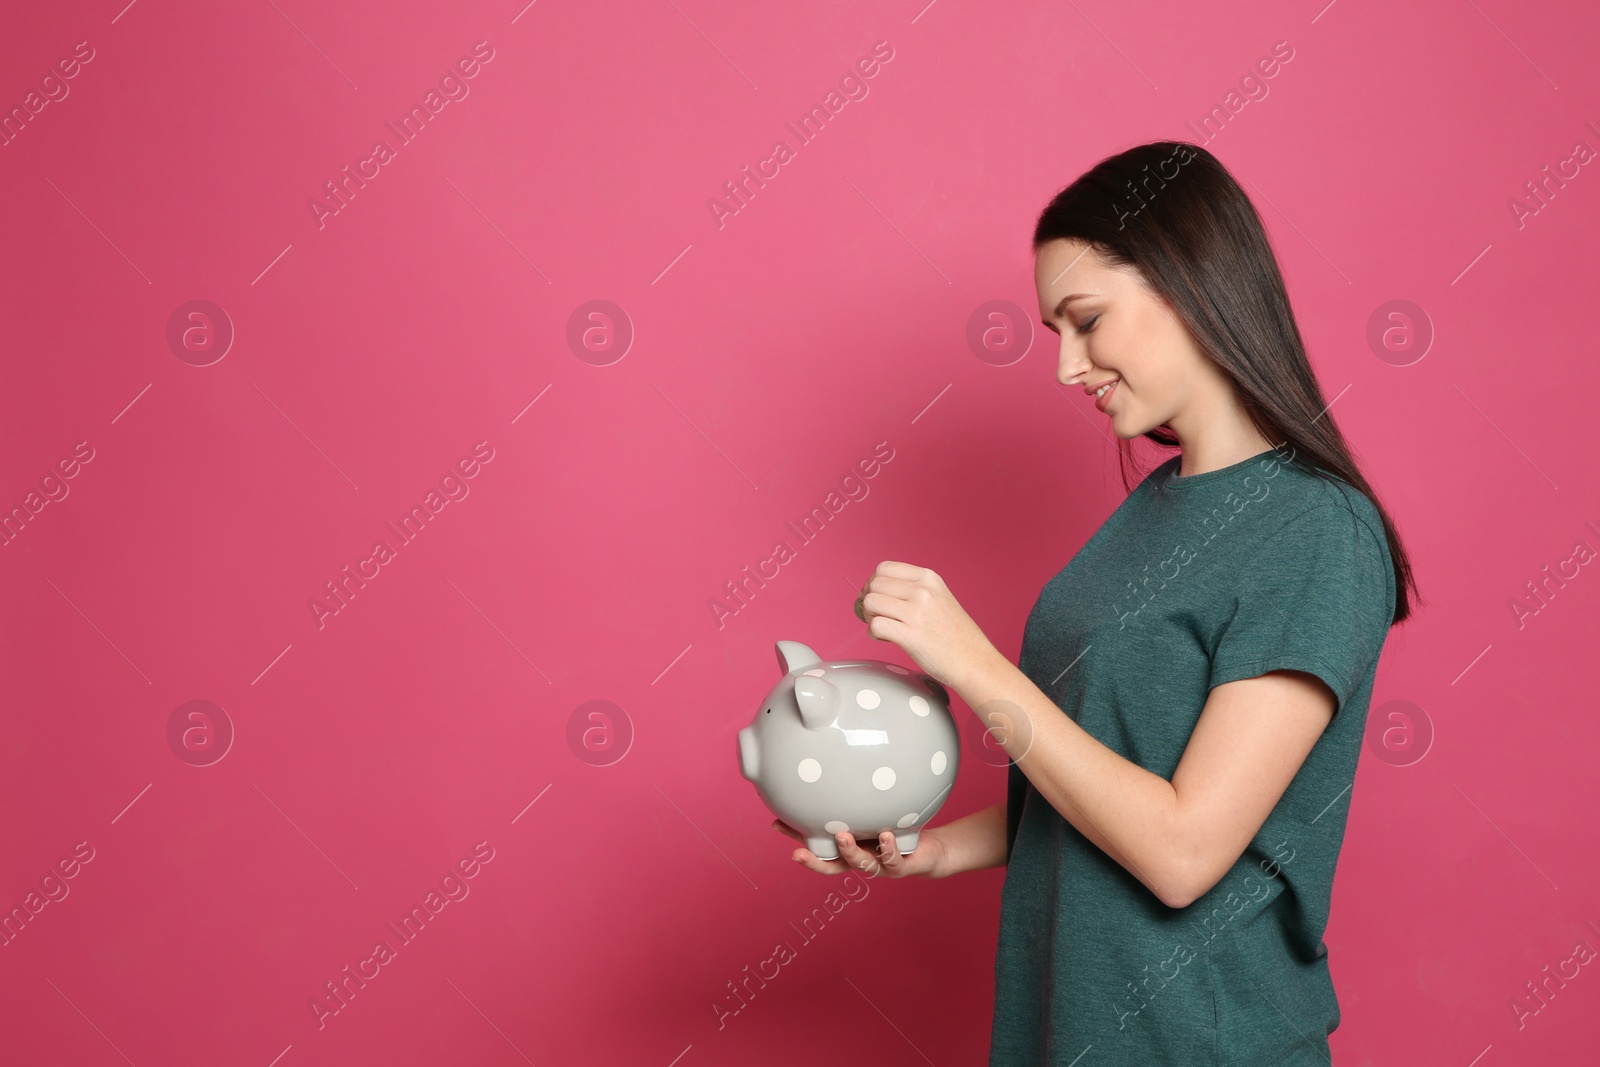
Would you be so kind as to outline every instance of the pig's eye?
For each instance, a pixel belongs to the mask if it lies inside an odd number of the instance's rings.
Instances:
[[[771,710],[769,707],[767,710],[766,708],[766,713],[770,714]]]

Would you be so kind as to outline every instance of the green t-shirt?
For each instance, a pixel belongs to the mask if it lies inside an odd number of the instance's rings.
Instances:
[[[1342,481],[1331,482],[1282,452],[1269,451],[1224,468],[1178,479],[1179,455],[1151,471],[1042,591],[1027,620],[1018,667],[1088,733],[1127,759],[1170,781],[1213,686],[1283,668],[1310,672],[1328,683],[1338,700],[1335,715],[1246,851],[1214,887],[1186,908],[1172,909],[1062,817],[1013,763],[1008,770],[1007,859],[996,961],[990,1067],[1288,1066],[1330,1063],[1326,1035],[1339,1024],[1339,1011],[1322,939],[1377,662],[1394,614],[1393,568],[1379,513],[1369,498]]]

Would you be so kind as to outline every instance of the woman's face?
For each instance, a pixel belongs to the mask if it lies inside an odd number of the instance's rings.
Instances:
[[[1183,438],[1183,412],[1202,406],[1193,402],[1216,387],[1221,372],[1198,348],[1187,328],[1164,299],[1147,287],[1133,267],[1108,265],[1083,242],[1073,239],[1056,239],[1041,246],[1036,253],[1035,277],[1042,322],[1060,336],[1057,381],[1079,390],[1115,383],[1099,402],[1119,439],[1132,439],[1162,425],[1170,425]],[[1092,406],[1096,399],[1091,392],[1084,401]]]

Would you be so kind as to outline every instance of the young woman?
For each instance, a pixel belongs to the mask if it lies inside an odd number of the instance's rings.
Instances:
[[[1028,618],[1016,667],[994,648],[934,571],[894,560],[880,564],[858,603],[873,637],[892,642],[973,708],[1011,759],[1006,802],[922,833],[916,851],[900,856],[889,833],[864,846],[839,833],[840,859],[824,861],[802,846],[793,858],[826,875],[856,868],[890,876],[935,877],[1004,864],[991,1065],[1326,1065],[1339,1011],[1322,937],[1379,655],[1390,627],[1408,617],[1415,584],[1395,527],[1361,474],[1312,374],[1275,259],[1250,200],[1210,152],[1188,143],[1159,141],[1105,159],[1055,197],[1040,216],[1034,234],[1036,292],[1045,326],[1060,335],[1057,381],[1084,391],[1117,436],[1125,474],[1133,437],[1180,449],[1148,474],[1042,591]]]

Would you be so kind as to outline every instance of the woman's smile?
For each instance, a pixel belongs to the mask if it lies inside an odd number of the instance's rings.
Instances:
[[[1102,412],[1107,411],[1107,406],[1113,393],[1120,382],[1120,378],[1115,378],[1091,392],[1095,397],[1095,407]]]

